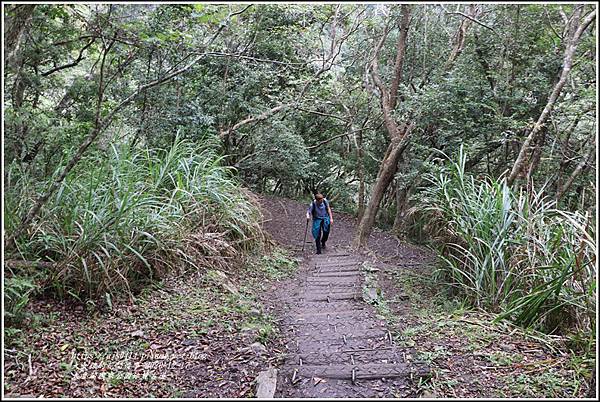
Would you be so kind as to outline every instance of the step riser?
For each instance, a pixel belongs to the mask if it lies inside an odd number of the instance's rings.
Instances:
[[[345,344],[342,339],[337,339],[333,340],[307,341],[298,340],[298,346],[296,347],[292,346],[291,352],[302,353],[308,350],[321,350],[328,353],[335,353],[349,349],[357,349],[368,348],[377,350],[392,346],[388,341],[376,339],[358,339],[348,340]],[[371,342],[367,341],[371,340]]]
[[[347,334],[353,331],[385,330],[385,328],[372,324],[350,324],[345,320],[339,320],[341,321],[330,322],[314,322],[310,323],[288,324],[290,328],[286,332],[295,334],[300,333],[303,331],[328,332],[326,331],[342,334]]]
[[[335,272],[352,271],[356,271],[361,272],[361,271],[358,267],[350,266],[345,266],[333,265],[335,266],[327,267],[315,267],[316,271],[314,272]]]
[[[353,285],[357,286],[361,284],[361,280],[362,278],[358,276],[348,277],[328,278],[324,277],[320,278],[317,277],[313,278],[307,278],[306,283],[311,286],[314,285]]]
[[[314,269],[322,269],[333,268],[354,267],[359,268],[361,264],[357,262],[353,261],[346,261],[348,262],[324,263],[320,263],[313,265]]]
[[[291,305],[292,308],[296,307],[300,309],[299,312],[306,311],[321,311],[325,312],[337,310],[341,309],[346,310],[352,310],[356,308],[358,304],[357,302],[348,300],[339,300],[327,302],[326,300],[322,301],[310,301],[306,299],[302,301],[300,299],[296,305]]]
[[[400,362],[398,353],[392,352],[381,351],[379,352],[362,352],[330,354],[312,355],[297,355],[286,357],[286,362],[290,365],[300,365],[300,359],[302,359],[302,365],[314,365],[325,366],[333,364],[334,365],[353,365],[376,364],[401,364],[405,363],[404,357],[400,355]]]
[[[412,370],[405,364],[393,364],[383,365],[373,364],[365,365],[358,364],[354,365],[319,366],[309,365],[296,366],[291,368],[291,373],[297,368],[297,377],[316,377],[332,379],[343,379],[352,380],[353,376],[357,380],[408,377],[412,374],[418,374],[417,370]],[[290,371],[287,369],[286,374]]]
[[[361,272],[355,271],[351,271],[353,272],[335,272],[321,273],[317,273],[312,276],[312,278],[328,278],[355,277],[362,276]]]

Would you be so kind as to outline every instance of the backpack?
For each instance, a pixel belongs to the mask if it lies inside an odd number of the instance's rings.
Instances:
[[[313,219],[316,219],[316,211],[315,204],[316,200],[314,198],[313,201],[311,203],[311,211]],[[329,207],[328,202],[326,198],[323,199],[323,200],[325,204],[325,208],[328,209]]]

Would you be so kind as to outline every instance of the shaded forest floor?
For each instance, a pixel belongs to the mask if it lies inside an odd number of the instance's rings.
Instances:
[[[11,397],[252,397],[255,393],[255,379],[258,373],[270,366],[280,367],[285,358],[284,347],[286,340],[279,330],[281,308],[276,296],[282,285],[295,281],[293,276],[315,250],[312,241],[301,251],[305,227],[305,205],[296,201],[262,196],[261,202],[265,212],[265,228],[287,251],[274,248],[270,255],[252,257],[238,270],[227,272],[227,279],[215,271],[169,277],[145,290],[133,304],[116,304],[112,310],[97,309],[91,312],[81,305],[38,299],[30,302],[28,317],[20,329],[5,332],[4,361],[4,395]],[[379,318],[385,319],[395,341],[403,347],[410,348],[416,358],[430,367],[431,376],[414,387],[414,395],[425,397],[585,397],[591,362],[566,353],[562,340],[523,331],[506,324],[492,324],[489,316],[482,312],[465,309],[431,279],[436,257],[425,248],[402,243],[387,233],[375,230],[369,241],[369,250],[356,256],[370,261],[379,271],[367,274],[365,280],[379,288],[377,299],[372,301]],[[329,245],[344,249],[351,244],[355,221],[351,216],[336,212]]]
[[[185,397],[189,398],[224,397],[252,397],[255,391],[254,380],[263,367],[277,363],[280,348],[276,323],[262,308],[255,295],[265,290],[269,283],[293,272],[297,264],[275,248],[270,255],[251,257],[239,270],[227,272],[225,277],[216,270],[182,276],[172,275],[142,292],[133,304],[122,302],[109,312],[103,308],[91,312],[72,301],[61,303],[51,300],[35,300],[30,303],[28,317],[17,333],[11,333],[4,350],[5,397]]]

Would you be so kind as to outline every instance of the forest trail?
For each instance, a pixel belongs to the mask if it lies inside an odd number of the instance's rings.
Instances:
[[[411,348],[400,347],[395,342],[383,318],[364,298],[376,292],[375,288],[367,288],[365,282],[366,270],[376,271],[375,267],[382,259],[404,255],[409,259],[422,258],[418,251],[402,245],[384,232],[376,232],[371,236],[370,245],[373,249],[369,255],[354,252],[350,247],[354,223],[352,216],[335,213],[328,247],[322,255],[316,255],[312,237],[308,236],[299,269],[295,276],[280,283],[270,296],[273,300],[283,337],[286,341],[286,357],[278,375],[275,397],[299,397],[304,398],[327,397],[402,397],[413,396],[414,383],[430,372],[425,365],[416,363]],[[270,198],[263,198],[263,208],[266,219],[265,229],[283,245],[299,254],[302,248],[305,206],[295,201]]]
[[[286,290],[284,313],[282,324],[284,335],[287,340],[287,356],[278,380],[280,397],[395,397],[410,388],[406,381],[427,373],[427,368],[420,366],[415,366],[407,356],[410,352],[395,345],[383,319],[377,318],[375,308],[363,301],[361,260],[352,254],[334,249],[313,257],[304,263],[306,270],[291,280],[295,283],[292,289]]]

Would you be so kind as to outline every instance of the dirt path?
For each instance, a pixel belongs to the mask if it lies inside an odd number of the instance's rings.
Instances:
[[[302,256],[299,271],[295,277],[281,283],[269,297],[273,300],[274,312],[279,317],[282,332],[287,342],[286,357],[277,382],[276,397],[414,397],[414,384],[429,373],[425,365],[416,363],[411,349],[400,347],[396,344],[383,319],[372,305],[363,300],[370,292],[365,286],[365,269],[373,270],[386,259],[395,259],[403,255],[409,258],[426,258],[420,250],[403,247],[392,237],[376,231],[368,244],[373,248],[369,254],[359,254],[350,250],[351,238],[354,231],[354,218],[336,213],[327,250],[321,255],[315,255],[312,237],[308,233],[305,251],[301,252],[305,223],[304,213],[306,206],[297,202],[272,198],[262,198],[266,219],[265,227],[280,243]]]

